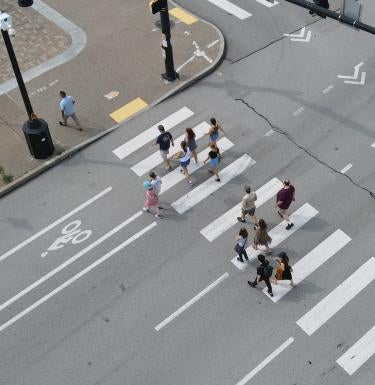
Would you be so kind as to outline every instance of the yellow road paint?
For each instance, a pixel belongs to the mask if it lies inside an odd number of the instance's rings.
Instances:
[[[180,8],[174,8],[170,10],[169,9],[169,13],[183,22],[188,25],[190,25],[198,21],[198,19]]]
[[[148,106],[148,104],[140,98],[137,98],[123,106],[118,109],[110,114],[110,117],[118,123],[126,119]]]

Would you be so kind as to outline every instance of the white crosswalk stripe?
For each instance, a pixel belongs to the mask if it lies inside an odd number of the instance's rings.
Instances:
[[[180,172],[180,168],[178,167],[163,177],[162,178],[162,182],[160,194],[165,192],[178,183],[183,180],[187,180],[183,173]],[[210,150],[211,149],[207,148],[196,155],[198,155],[198,164],[195,164],[192,159],[188,168],[191,175],[204,166],[203,160],[206,159]],[[220,149],[220,153],[222,154],[234,145],[230,140],[224,137],[220,139],[217,143],[218,148]]]
[[[157,151],[152,154],[135,165],[131,167],[131,170],[139,176],[143,175],[162,163],[163,161],[160,155],[160,151]],[[193,130],[196,135],[195,139],[197,140],[203,137],[210,129],[210,125],[206,122],[202,122],[193,128]],[[168,156],[170,157],[174,155],[180,151],[180,142],[184,140],[185,134],[174,140],[175,146],[170,147],[169,154]]]
[[[342,231],[343,230],[338,229],[301,259],[297,263],[293,265],[293,272],[292,274],[295,286],[299,284],[340,250],[349,242],[351,241],[351,238]],[[273,292],[274,296],[272,297],[268,296],[267,288],[262,291],[274,302],[278,301],[292,289],[290,285],[289,281],[278,281],[278,285],[273,285]]]
[[[172,128],[190,117],[194,115],[194,114],[188,107],[184,107],[179,110],[173,113],[161,121],[157,123],[151,127],[112,151],[119,159],[123,159],[142,147],[143,146],[156,138],[159,134],[158,125],[163,125],[166,132]]]
[[[249,155],[245,154],[233,162],[225,168],[219,172],[221,182],[217,182],[213,176],[183,196],[172,204],[172,205],[178,213],[182,214],[207,197],[214,192],[239,175],[248,168],[256,163]]]
[[[212,222],[199,232],[209,241],[211,242],[217,238],[237,223],[238,223],[237,217],[240,216],[241,212],[242,203],[240,202],[232,208]],[[258,208],[266,202],[276,194],[283,186],[281,181],[277,178],[274,178],[268,182],[257,190],[256,189],[256,193],[258,198],[256,202],[256,207]]]
[[[207,0],[211,3],[222,9],[227,12],[240,19],[243,20],[247,18],[252,16],[252,14],[234,4],[227,0]]]
[[[339,358],[336,362],[350,375],[354,374],[363,364],[375,354],[375,325],[360,339]]]
[[[271,248],[277,246],[284,241],[293,234],[310,220],[318,214],[318,211],[308,203],[306,203],[297,210],[290,216],[290,220],[295,224],[290,230],[286,230],[284,221],[269,231],[269,234],[272,239],[270,246]],[[249,246],[246,251],[250,260],[256,259],[258,255],[264,252],[262,249],[254,250],[252,246]],[[238,261],[236,255],[231,261],[236,267],[242,271],[246,269],[246,264]]]
[[[296,322],[308,335],[311,335],[333,316],[367,286],[375,279],[375,258],[372,257],[336,288],[302,317]]]

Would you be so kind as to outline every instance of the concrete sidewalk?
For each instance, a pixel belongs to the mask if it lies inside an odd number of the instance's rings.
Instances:
[[[2,0],[2,11],[11,14],[17,33],[12,40],[34,111],[40,117],[47,121],[57,150],[52,158],[47,160],[36,160],[31,157],[22,130],[22,126],[27,117],[20,93],[14,79],[3,41],[1,41],[0,60],[1,71],[0,86],[0,165],[4,170],[3,174],[13,176],[15,181],[5,185],[0,176],[0,196],[64,158],[121,125],[125,121],[192,83],[215,68],[224,55],[224,38],[217,28],[176,6],[173,2],[169,2],[174,62],[181,79],[169,83],[162,80],[161,75],[165,70],[162,55],[159,15],[151,15],[147,1],[131,0],[110,0],[93,4],[93,0],[82,0],[78,2],[51,0],[34,0],[34,8],[19,8],[14,0]],[[79,132],[74,126],[62,127],[58,122],[61,116],[59,109],[59,90],[64,90],[76,99],[76,111],[84,130]]]

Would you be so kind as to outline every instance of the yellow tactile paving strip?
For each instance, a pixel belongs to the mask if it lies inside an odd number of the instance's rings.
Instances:
[[[198,19],[180,8],[174,8],[170,10],[169,9],[169,13],[183,22],[188,25],[190,25],[198,21]]]
[[[128,118],[143,109],[149,105],[145,102],[145,101],[138,97],[125,105],[116,110],[110,114],[110,117],[118,123]]]

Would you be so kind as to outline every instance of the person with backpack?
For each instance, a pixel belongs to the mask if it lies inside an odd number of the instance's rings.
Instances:
[[[259,254],[258,256],[258,260],[260,263],[257,268],[257,275],[254,281],[253,282],[249,281],[247,281],[250,286],[254,288],[255,288],[258,283],[262,281],[264,281],[266,285],[268,290],[268,294],[272,297],[273,297],[273,293],[272,288],[270,281],[271,275],[272,277],[273,268],[263,254]]]
[[[275,258],[276,264],[277,262],[276,268],[276,272],[274,282],[276,285],[278,280],[289,280],[292,287],[294,287],[293,279],[292,277],[292,273],[293,269],[292,268],[289,264],[289,258],[285,252],[281,252],[278,254],[278,258]]]
[[[246,249],[247,241],[248,237],[248,233],[246,229],[247,228],[242,227],[239,232],[239,233],[236,237],[236,244],[234,249],[238,254],[237,260],[241,262],[241,263],[245,263],[244,262],[243,258],[244,256],[246,261],[249,261],[248,254],[247,256]]]

